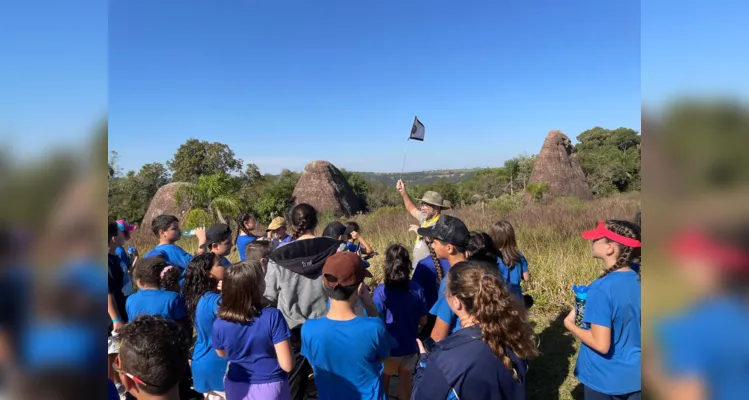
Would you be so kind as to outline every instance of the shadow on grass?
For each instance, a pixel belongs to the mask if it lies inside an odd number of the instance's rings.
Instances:
[[[527,380],[527,398],[531,400],[558,400],[569,397],[560,397],[560,390],[569,376],[572,367],[570,359],[576,352],[575,341],[564,326],[564,319],[568,313],[560,312],[550,325],[539,334],[540,344],[540,356],[530,362]]]

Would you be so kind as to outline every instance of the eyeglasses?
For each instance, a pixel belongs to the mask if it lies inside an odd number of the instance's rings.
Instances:
[[[150,384],[146,383],[139,378],[129,373],[125,372],[119,368],[116,364],[116,362],[115,361],[112,365],[114,371],[118,373],[126,376],[134,381],[138,384],[145,386],[155,386]]]

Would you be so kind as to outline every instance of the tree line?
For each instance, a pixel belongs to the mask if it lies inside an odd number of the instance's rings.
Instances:
[[[181,145],[167,164],[153,163],[143,165],[139,171],[123,172],[119,166],[117,152],[111,150],[109,160],[109,217],[137,222],[142,220],[151,200],[158,188],[170,182],[186,182],[190,184],[177,191],[177,201],[188,201],[191,208],[186,217],[186,226],[196,226],[227,220],[241,211],[254,212],[261,221],[267,221],[274,215],[281,215],[289,208],[293,191],[300,176],[296,171],[284,170],[279,175],[263,174],[256,165],[238,158],[227,144],[216,142],[209,142],[191,138]],[[593,191],[599,197],[623,192],[640,190],[640,133],[628,128],[608,129],[596,127],[579,134],[574,152]],[[529,183],[537,155],[521,155],[504,162],[502,167],[480,169],[465,180],[458,182],[437,181],[409,187],[412,196],[419,197],[427,190],[437,191],[456,207],[485,202],[498,202],[515,204],[526,190],[538,197],[543,188]],[[401,206],[402,201],[396,190],[389,185],[366,180],[361,173],[340,169],[366,211],[371,211],[385,207]]]

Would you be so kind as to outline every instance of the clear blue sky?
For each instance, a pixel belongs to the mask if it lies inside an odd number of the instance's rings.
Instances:
[[[110,10],[109,76],[110,148],[120,152],[122,166],[129,170],[150,161],[166,161],[188,137],[227,143],[244,161],[257,163],[263,172],[278,172],[283,167],[299,170],[310,160],[323,159],[352,170],[399,172],[414,114],[426,125],[426,142],[411,142],[406,169],[411,170],[499,165],[506,159],[524,152],[537,153],[548,130],[561,129],[573,137],[592,126],[639,128],[640,110],[640,12],[638,2],[582,1],[571,7],[568,2],[490,1],[353,1],[219,2],[174,0],[115,1]]]
[[[264,172],[276,172],[283,167],[299,169],[310,159],[326,159],[353,170],[400,171],[405,141],[414,114],[418,114],[427,127],[425,143],[411,143],[406,170],[498,165],[521,152],[537,153],[546,132],[557,127],[572,137],[592,126],[639,128],[641,83],[644,97],[655,105],[688,87],[703,93],[721,91],[749,94],[743,71],[749,69],[749,57],[736,46],[746,35],[746,23],[738,19],[749,11],[747,2],[655,1],[643,2],[641,27],[639,2],[565,1],[384,1],[286,2],[167,0],[110,0],[108,22],[105,2],[90,0],[31,0],[6,2],[0,11],[0,90],[0,134],[18,157],[41,154],[52,145],[78,146],[84,143],[94,122],[110,109],[110,148],[119,151],[123,168],[136,169],[146,162],[165,162],[188,136],[228,143],[243,160],[259,164]]]

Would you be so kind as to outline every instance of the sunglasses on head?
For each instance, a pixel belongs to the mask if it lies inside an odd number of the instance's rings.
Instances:
[[[129,373],[125,372],[120,368],[117,365],[117,361],[112,364],[114,371],[118,373],[126,376],[131,379],[138,384],[144,386],[155,386],[144,382],[139,378]]]

